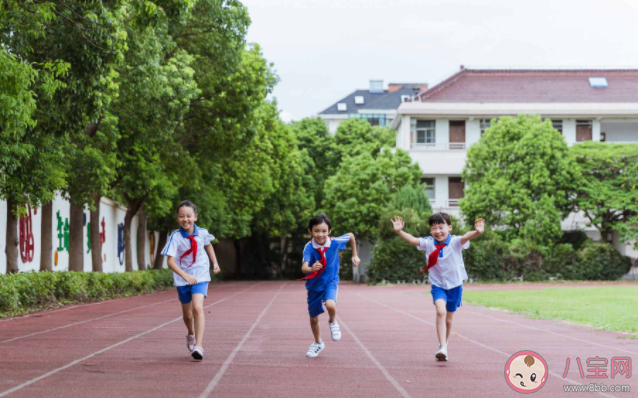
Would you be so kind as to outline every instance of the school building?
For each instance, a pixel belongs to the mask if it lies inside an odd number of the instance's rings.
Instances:
[[[327,125],[330,133],[334,135],[340,123],[350,118],[357,118],[366,120],[373,126],[391,126],[397,115],[397,110],[402,102],[409,101],[416,95],[427,89],[427,83],[389,83],[388,88],[384,89],[384,80],[370,80],[368,89],[357,90],[322,111],[318,115]]]
[[[396,132],[396,147],[408,152],[413,160],[418,162],[423,172],[423,181],[427,183],[427,192],[434,210],[459,215],[458,200],[464,197],[464,184],[460,176],[466,161],[467,149],[479,140],[494,118],[524,114],[537,114],[552,121],[554,128],[561,132],[569,146],[588,141],[638,144],[638,70],[533,70],[513,70],[469,69],[462,66],[459,71],[442,82],[412,97],[410,101],[401,103],[391,126]],[[562,222],[563,230],[580,229],[595,240],[600,239],[599,231],[589,224],[583,214],[574,213]],[[615,236],[615,245],[621,253],[636,259],[638,254],[632,245],[625,245]]]

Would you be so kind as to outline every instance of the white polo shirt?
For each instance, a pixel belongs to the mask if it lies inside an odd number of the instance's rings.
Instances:
[[[191,241],[186,237],[190,236],[185,230],[180,227],[171,234],[165,247],[161,253],[161,255],[174,257],[177,265],[187,274],[196,278],[198,283],[211,281],[209,259],[204,247],[208,245],[216,238],[205,229],[199,228],[195,225],[193,235],[197,243],[197,254],[194,263],[192,252],[181,258],[184,253],[191,249]],[[174,286],[185,286],[189,284],[180,276],[174,273]]]
[[[428,276],[430,283],[446,290],[454,288],[463,284],[468,278],[464,264],[462,253],[462,249],[468,249],[470,245],[469,240],[465,245],[461,245],[461,236],[451,236],[449,239],[449,244],[442,249],[443,255],[439,257],[436,265],[429,269]],[[419,238],[420,245],[416,249],[426,252],[426,264],[429,256],[436,249],[435,244],[436,243],[433,237],[427,237],[425,238]]]

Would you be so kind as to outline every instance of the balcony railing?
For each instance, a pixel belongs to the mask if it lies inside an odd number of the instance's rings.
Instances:
[[[453,150],[466,150],[466,143],[452,142],[447,143],[414,143],[411,145],[411,149],[416,150],[438,150],[442,151]]]

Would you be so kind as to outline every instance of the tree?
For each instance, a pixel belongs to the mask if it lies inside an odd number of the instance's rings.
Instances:
[[[396,142],[395,136],[395,132],[386,127],[372,126],[364,119],[351,118],[340,124],[335,135],[335,142],[336,156],[333,162],[337,165],[346,157],[351,156],[355,156],[366,152],[375,157],[379,154],[381,149],[394,147]]]
[[[342,163],[337,173],[326,181],[324,207],[337,229],[343,232],[353,232],[363,240],[373,240],[380,215],[386,208],[393,194],[406,185],[415,186],[419,183],[422,173],[417,163],[412,163],[411,157],[404,151],[398,150],[394,153],[388,149],[384,149],[375,160],[370,153],[365,152],[355,157],[346,158]]]
[[[569,151],[562,135],[553,128],[549,120],[542,122],[539,116],[522,115],[517,118],[502,117],[488,129],[479,142],[468,149],[467,162],[462,175],[467,186],[464,199],[460,200],[461,209],[467,220],[474,220],[482,216],[489,225],[504,227],[503,232],[508,239],[523,238],[539,244],[551,246],[561,235],[561,221],[571,212],[574,183],[580,176],[574,165],[574,157]]]
[[[323,198],[323,189],[325,180],[335,172],[338,166],[335,162],[337,158],[334,136],[331,135],[325,122],[322,119],[318,118],[307,118],[297,122],[293,122],[291,126],[297,138],[299,149],[303,151],[303,156],[306,156],[313,162],[314,166],[311,170],[311,174],[315,180],[310,192],[314,198],[317,208],[321,206]]]
[[[628,243],[632,241],[637,245],[638,231],[638,165],[638,146],[631,144],[621,144],[589,142],[573,146],[570,150],[574,155],[582,176],[577,182],[576,197],[576,204],[577,210],[583,211],[592,224],[596,226],[601,233],[602,238],[609,243],[613,243],[613,231],[619,231],[621,241]]]
[[[57,79],[65,73],[70,65],[55,58],[42,59],[38,62],[28,59],[33,51],[28,42],[44,38],[50,23],[55,19],[53,2],[17,1],[0,1],[0,127],[0,173],[3,177],[0,182],[0,198],[7,200],[8,218],[6,236],[7,272],[18,272],[17,245],[17,220],[24,205],[39,206],[53,198],[53,192],[64,184],[63,174],[61,170],[61,157],[50,137],[40,134],[36,121],[37,98],[45,100],[50,98],[63,84]]]
[[[131,24],[127,27],[128,49],[120,75],[120,94],[109,109],[117,118],[120,136],[117,143],[118,162],[113,187],[127,207],[124,223],[124,233],[126,272],[133,272],[133,259],[131,235],[131,226],[133,218],[144,205],[152,209],[154,215],[162,216],[171,212],[172,199],[180,186],[178,172],[190,162],[169,161],[177,157],[187,157],[185,151],[175,140],[175,129],[182,123],[191,102],[199,93],[193,77],[194,71],[191,67],[194,57],[182,51],[175,52],[168,60],[164,51],[171,46],[171,39],[158,27],[139,28]]]

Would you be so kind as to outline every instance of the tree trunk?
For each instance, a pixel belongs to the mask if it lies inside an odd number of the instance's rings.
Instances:
[[[124,223],[124,233],[125,255],[125,268],[126,272],[133,272],[133,265],[131,245],[131,224],[135,213],[129,208],[126,213]]]
[[[18,228],[18,219],[14,216],[14,211],[16,207],[11,199],[7,199],[7,214],[6,247],[5,251],[6,255],[7,263],[6,273],[16,273],[19,271],[18,262],[18,246],[19,244],[17,226]]]
[[[83,261],[84,257],[83,253],[84,247],[84,229],[83,225],[84,211],[84,206],[71,203],[70,208],[69,240],[69,270],[71,271],[84,272],[84,266]]]
[[[53,271],[53,261],[52,220],[53,216],[52,201],[42,206],[41,211],[41,248],[40,267],[40,271]]]
[[[90,230],[91,228],[90,236],[91,242],[92,272],[103,272],[102,244],[100,238],[100,209],[101,195],[95,194],[93,198],[94,202],[95,210],[91,211],[90,220]]]
[[[165,231],[159,231],[159,237],[157,245],[155,259],[153,267],[156,270],[160,270],[163,268],[164,258],[165,257],[160,254],[166,244],[168,236],[168,233]]]
[[[145,260],[146,248],[146,216],[143,210],[138,211],[138,218],[137,241],[137,262],[139,270],[145,270],[146,268]]]
[[[241,247],[240,240],[235,238],[233,243],[235,248],[236,258],[236,263],[235,274],[236,278],[240,279],[242,275],[241,260]]]

